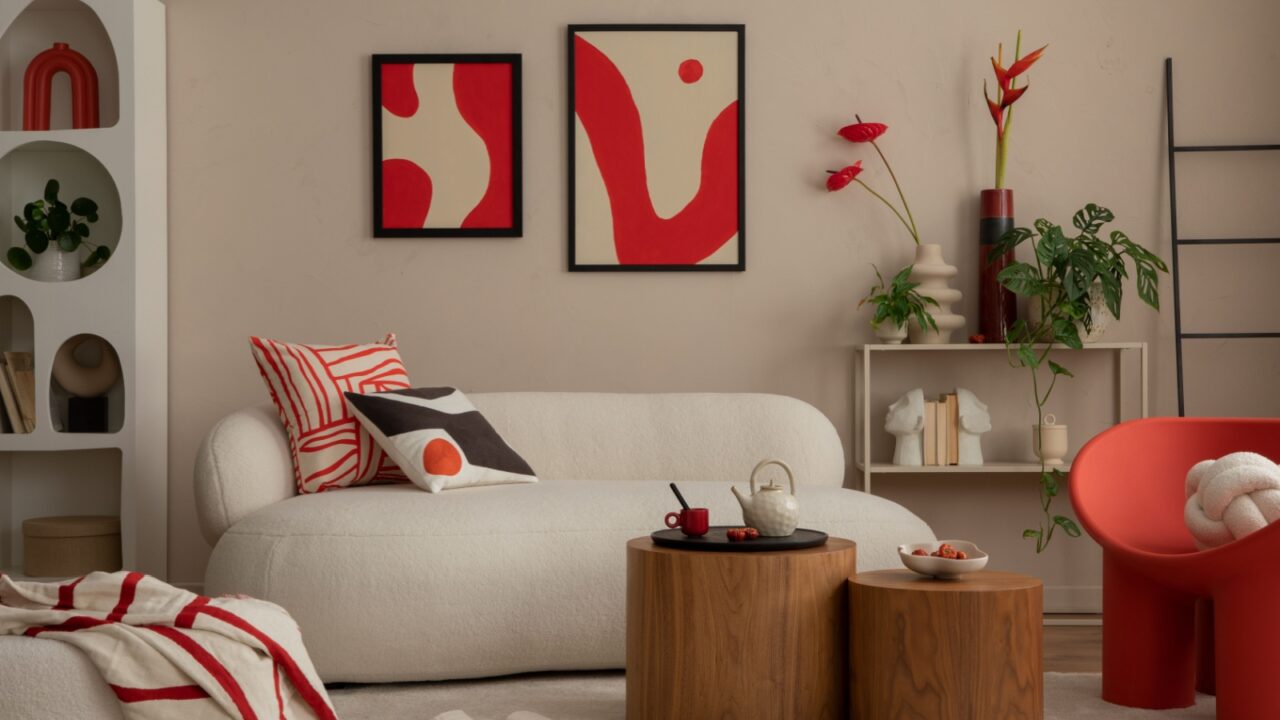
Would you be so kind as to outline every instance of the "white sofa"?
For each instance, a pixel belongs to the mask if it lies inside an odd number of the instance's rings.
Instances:
[[[712,524],[741,524],[741,512],[729,485],[746,488],[751,470],[762,458],[781,458],[795,468],[802,525],[857,541],[860,570],[897,566],[896,545],[934,539],[926,523],[892,501],[841,488],[845,471],[842,446],[831,423],[815,408],[789,397],[747,394],[657,394],[500,393],[469,395],[477,407],[538,473],[539,483],[460,489],[430,495],[410,485],[380,485],[295,497],[286,436],[273,408],[265,405],[236,412],[216,424],[197,455],[196,494],[201,525],[214,550],[206,573],[206,594],[245,593],[284,605],[298,621],[317,670],[325,681],[375,682],[479,677],[533,671],[623,668],[625,636],[625,541],[661,528],[664,514],[677,506],[666,482],[677,481],[691,504],[710,508]]]

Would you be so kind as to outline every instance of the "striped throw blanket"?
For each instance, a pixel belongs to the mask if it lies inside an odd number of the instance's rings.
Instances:
[[[0,573],[0,633],[69,643],[85,653],[120,700],[123,713],[130,720],[180,717],[195,720],[234,718],[238,720],[298,720],[309,718],[337,720],[329,699],[307,655],[297,625],[282,607],[263,601],[239,597],[207,598],[169,585],[145,574],[124,571],[113,573],[96,572],[63,584],[15,581]]]

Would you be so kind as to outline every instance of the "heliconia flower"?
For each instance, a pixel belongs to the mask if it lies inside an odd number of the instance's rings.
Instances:
[[[1029,84],[1020,87],[1008,89],[1002,96],[1000,106],[1001,110],[1010,106],[1029,89]]]
[[[997,128],[997,136],[1002,135],[1004,130],[1004,108],[999,104],[993,101],[989,96],[985,80],[984,83],[984,97],[988,105],[989,110]]]
[[[861,162],[860,160],[851,165],[846,167],[838,171],[831,171],[826,183],[829,193],[842,189],[848,185],[862,172]]]
[[[858,122],[856,123],[842,127],[838,132],[839,135],[850,142],[858,143],[873,142],[886,132],[888,126],[882,123],[864,122]]]
[[[1032,52],[1016,61],[1007,69],[1002,67],[996,58],[992,57],[991,60],[996,77],[1002,91],[1009,91],[1012,81],[1025,72],[1040,58],[1047,45]]]

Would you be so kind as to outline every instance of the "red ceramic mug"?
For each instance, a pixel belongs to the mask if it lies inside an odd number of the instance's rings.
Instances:
[[[709,517],[707,508],[690,508],[676,512],[671,512],[666,515],[665,520],[667,527],[673,529],[679,527],[686,536],[695,537],[700,537],[706,534],[709,528]]]

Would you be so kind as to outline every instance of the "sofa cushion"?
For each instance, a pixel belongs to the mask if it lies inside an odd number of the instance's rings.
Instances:
[[[347,392],[346,398],[357,419],[416,486],[433,493],[449,488],[535,482],[534,472],[519,454],[510,447],[460,390],[449,387],[419,388],[364,394]]]
[[[206,579],[207,594],[241,592],[282,604],[300,624],[317,670],[324,681],[378,682],[479,677],[533,671],[621,668],[625,659],[626,540],[661,529],[663,515],[677,506],[665,482],[622,480],[545,480],[534,484],[465,488],[432,495],[406,486],[376,486],[291,498],[255,512],[228,530],[213,552]],[[921,519],[892,501],[844,488],[800,485],[800,525],[857,541],[859,571],[897,567],[897,544],[932,540],[935,536]],[[690,504],[709,508],[712,525],[740,525],[742,512],[725,482],[704,482],[682,487]]]
[[[285,343],[258,337],[249,338],[253,355],[288,434],[296,485],[298,493],[311,493],[379,481],[402,481],[406,479],[402,472],[352,416],[343,395],[346,391],[375,392],[409,387],[408,377],[397,350],[394,334],[388,334],[382,342],[365,345],[309,345]]]

